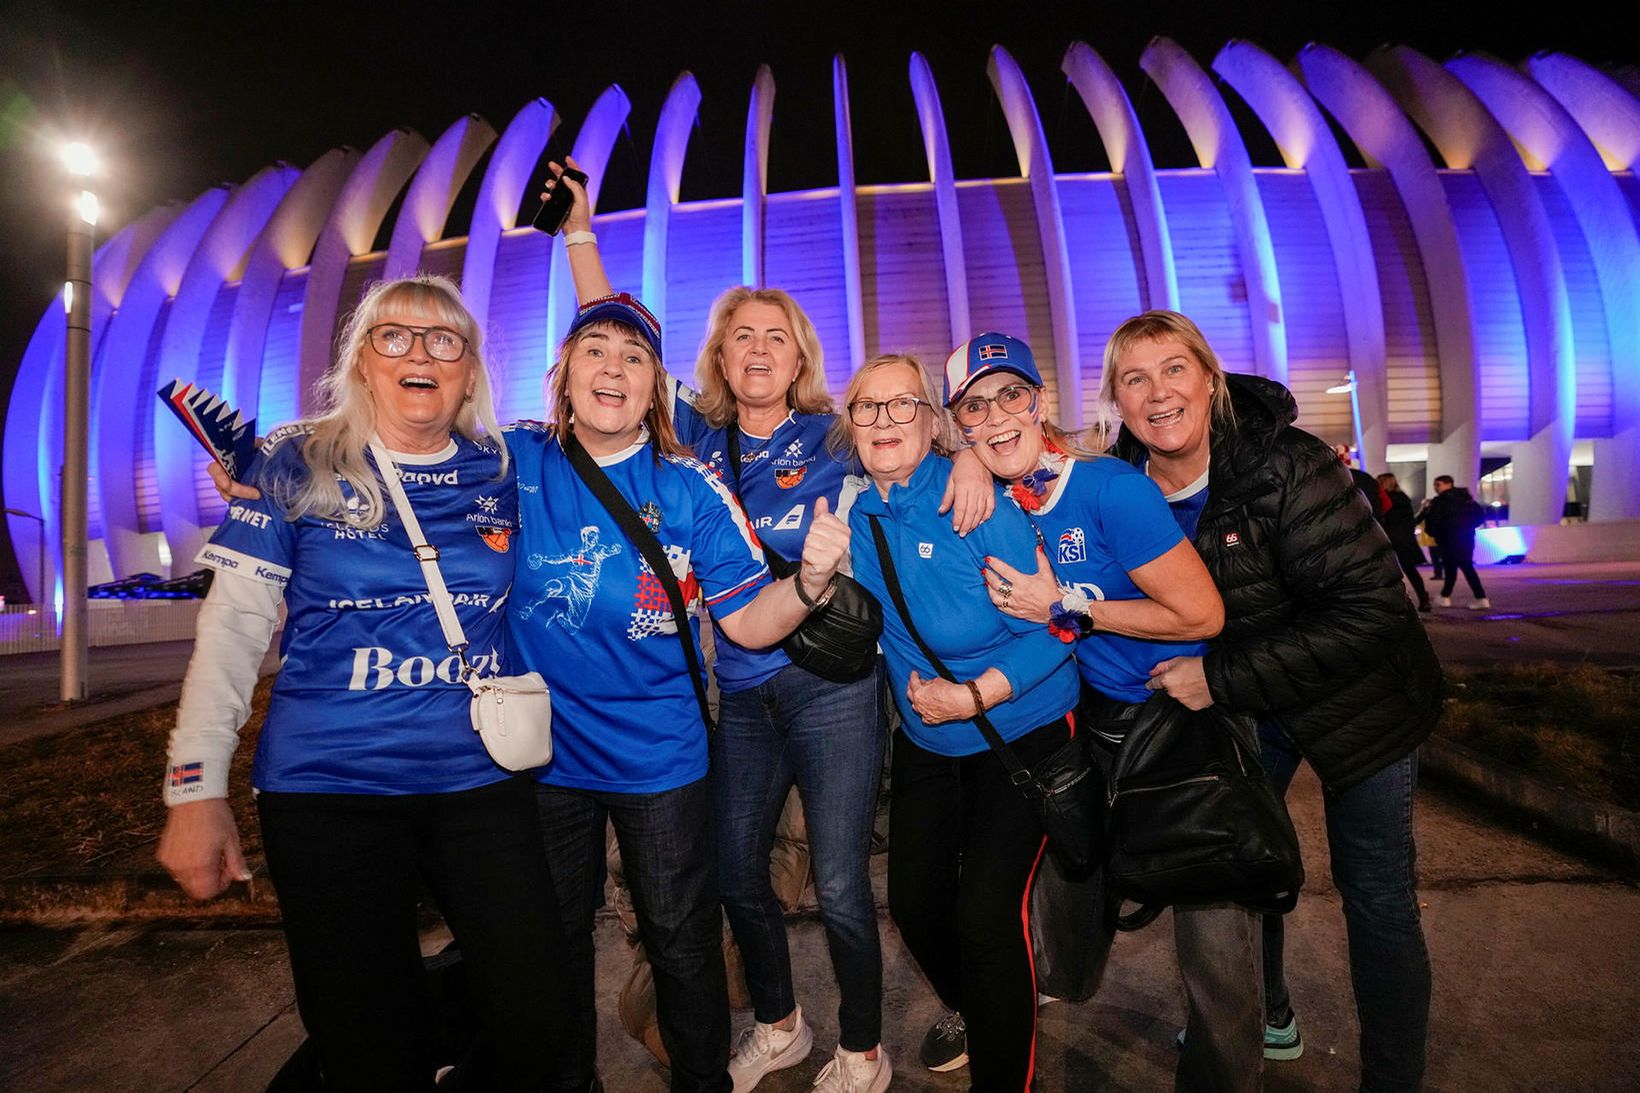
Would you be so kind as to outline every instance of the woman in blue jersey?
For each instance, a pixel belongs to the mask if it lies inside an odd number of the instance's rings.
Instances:
[[[1025,567],[1035,551],[1035,533],[1021,512],[1006,504],[968,537],[959,537],[937,510],[953,466],[943,453],[944,416],[922,367],[909,356],[884,356],[866,363],[850,382],[836,439],[859,458],[871,481],[850,508],[852,574],[884,604],[883,649],[903,722],[893,748],[888,901],[900,934],[945,1006],[964,1015],[974,1090],[1028,1090],[1033,1076],[1037,995],[1023,906],[1045,843],[1039,818],[972,721],[983,710],[1026,767],[1046,757],[1071,738],[1078,683],[1069,648],[1039,626],[1007,617],[991,606],[982,574],[986,558],[997,557]],[[882,533],[916,630],[958,679],[941,679],[894,606],[874,541]]]
[[[535,817],[533,784],[494,765],[469,721],[468,700],[404,528],[392,509],[368,446],[375,435],[387,449],[439,562],[479,671],[497,675],[506,638],[500,608],[513,577],[518,508],[480,351],[481,332],[449,280],[427,276],[377,284],[368,291],[342,333],[340,357],[321,383],[321,413],[270,435],[249,478],[262,489],[241,491],[198,561],[215,570],[170,744],[165,796],[170,810],[157,857],[191,896],[209,898],[249,876],[226,798],[229,766],[282,599],[288,612],[281,642],[282,667],[260,737],[252,776],[268,866],[279,900],[301,1016],[330,1089],[424,1089],[433,1085],[435,1065],[416,926],[421,884],[429,887],[462,950],[481,1035],[468,1072],[481,1088],[536,1090],[567,1054],[566,949]]]
[[[1083,687],[1083,725],[1094,745],[1111,755],[1147,697],[1153,668],[1175,657],[1199,655],[1224,622],[1223,604],[1212,579],[1156,485],[1122,460],[1088,453],[1049,420],[1042,379],[1028,345],[1007,335],[984,332],[953,351],[946,364],[946,399],[959,429],[1021,510],[1030,516],[1045,544],[1032,566],[1021,569],[1000,558],[990,562],[985,576],[995,605],[1014,616],[1042,626],[1074,649]],[[1227,903],[1174,908],[1176,947],[1190,1007],[1175,1083],[1180,1090],[1257,1090],[1261,1083],[1263,1011],[1259,997],[1257,917],[1245,908]]]
[[[749,650],[774,646],[827,598],[850,537],[823,495],[815,498],[793,577],[771,582],[760,544],[726,483],[684,448],[674,432],[658,322],[631,296],[609,296],[581,308],[561,346],[552,385],[552,423],[514,426],[508,437],[518,477],[522,561],[508,607],[511,639],[525,664],[543,673],[554,690],[555,758],[540,779],[541,820],[571,948],[572,995],[580,1072],[591,1080],[595,1037],[592,928],[603,885],[605,820],[612,820],[656,990],[658,1025],[670,1059],[673,1090],[729,1090],[729,1011],[722,951],[707,732],[678,632],[694,643],[696,618],[674,619],[661,583],[571,462],[572,445],[583,449],[659,540],[688,602],[701,597],[727,640]]]
[[[839,1045],[816,1088],[880,1090],[890,1081],[892,1066],[881,1044],[881,953],[869,873],[869,853],[886,733],[882,675],[875,671],[853,681],[830,681],[793,664],[779,647],[745,647],[718,629],[715,672],[721,694],[719,723],[711,751],[722,900],[745,965],[755,1022],[737,1037],[729,1068],[738,1093],[752,1089],[766,1073],[800,1064],[812,1048],[812,1032],[795,997],[783,910],[769,881],[770,855],[782,806],[794,783],[803,803],[817,897],[839,990]],[[678,438],[734,489],[777,573],[801,552],[818,501],[823,499],[836,511],[850,464],[828,450],[825,438],[837,419],[826,387],[821,344],[812,322],[792,296],[778,289],[729,288],[714,301],[695,371],[698,394],[676,384],[672,405]],[[565,236],[579,297],[587,301],[612,292],[591,231],[584,191],[571,178],[575,198]],[[943,500],[964,534],[989,514],[995,499],[989,475],[970,456],[965,490],[952,486]]]

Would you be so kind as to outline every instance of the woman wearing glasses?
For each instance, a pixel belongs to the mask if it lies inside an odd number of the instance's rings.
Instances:
[[[1002,559],[990,562],[985,575],[993,603],[1012,616],[1040,625],[1074,650],[1082,684],[1082,727],[1108,767],[1121,740],[1147,697],[1153,668],[1175,657],[1200,656],[1223,624],[1223,603],[1211,577],[1157,486],[1124,461],[1087,452],[1049,420],[1041,377],[1028,344],[1005,335],[988,332],[957,348],[947,361],[947,399],[958,427],[1019,508],[1029,515],[1053,557],[1042,551],[1023,573]],[[1258,919],[1234,903],[1174,907],[1176,945],[1190,1011],[1176,1075],[1176,1089],[1257,1090],[1261,1084],[1264,1013],[1259,998]]]
[[[783,910],[770,884],[770,856],[782,807],[794,783],[801,795],[820,910],[839,990],[840,1041],[816,1088],[881,1091],[893,1072],[881,1043],[881,954],[869,871],[869,852],[887,727],[879,671],[869,669],[856,679],[827,679],[794,664],[779,647],[748,647],[717,628],[715,671],[721,694],[719,725],[711,744],[721,895],[745,968],[755,1021],[737,1037],[730,1066],[737,1093],[747,1093],[770,1071],[799,1065],[811,1050],[813,1035],[795,995]],[[837,511],[851,461],[834,457],[825,442],[837,418],[825,382],[822,348],[812,322],[794,298],[779,289],[729,288],[714,301],[695,371],[698,393],[671,382],[673,419],[679,439],[720,476],[742,502],[776,574],[783,574],[802,550],[818,503]],[[584,301],[612,293],[596,245],[584,192],[572,177],[565,183],[575,194],[565,237],[579,297]],[[995,499],[989,476],[970,455],[966,490],[947,491],[964,532],[988,516]]]
[[[1037,539],[1021,511],[1006,504],[968,537],[959,537],[937,510],[953,466],[946,456],[944,417],[923,367],[907,356],[883,356],[866,363],[852,379],[845,398],[847,417],[833,434],[840,448],[858,457],[871,481],[849,511],[853,575],[884,604],[883,646],[903,724],[893,749],[889,902],[902,937],[944,1005],[964,1016],[973,1090],[1027,1091],[1033,1076],[1037,994],[1022,907],[1046,841],[1036,814],[972,721],[982,710],[1028,768],[1071,738],[1078,683],[1069,649],[1038,625],[1007,617],[991,606],[982,574],[989,557],[1027,568]],[[915,627],[957,680],[941,679],[896,608],[875,542],[881,534]]]
[[[513,578],[516,495],[496,421],[476,323],[447,279],[422,277],[377,284],[367,293],[344,330],[341,354],[322,382],[320,415],[272,433],[249,477],[261,491],[238,489],[224,522],[197,560],[215,570],[171,740],[165,794],[169,812],[157,857],[192,897],[207,899],[249,876],[226,798],[228,770],[282,599],[288,612],[281,642],[282,667],[261,734],[252,774],[269,871],[278,895],[300,1011],[329,1089],[421,1089],[432,1085],[435,1066],[416,925],[421,883],[431,891],[461,948],[480,1030],[471,1077],[482,1088],[535,1090],[567,1053],[566,949],[535,817],[533,785],[495,766],[469,722],[469,702],[402,524],[392,512],[369,444],[377,436],[390,455],[443,571],[480,673],[505,672],[502,603]]]

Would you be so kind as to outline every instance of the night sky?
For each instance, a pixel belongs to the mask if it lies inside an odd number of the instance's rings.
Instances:
[[[1441,60],[1460,49],[1489,51],[1512,62],[1541,49],[1563,49],[1602,66],[1640,63],[1640,35],[1611,21],[1612,4],[1548,3],[1533,17],[1505,16],[1503,4],[1262,3],[1029,4],[1020,0],[940,4],[891,0],[830,6],[793,0],[753,3],[448,4],[429,6],[254,2],[91,3],[3,1],[0,16],[0,394],[5,396],[29,335],[63,283],[66,184],[50,150],[57,137],[80,137],[99,149],[106,168],[95,188],[104,205],[99,240],[156,203],[190,199],[216,182],[241,182],[277,159],[302,167],[336,144],[367,148],[394,126],[412,126],[430,141],[463,113],[479,113],[499,132],[526,101],[545,96],[564,119],[549,152],[572,141],[583,113],[609,83],[621,84],[632,104],[628,136],[617,144],[599,204],[606,211],[642,205],[654,121],[671,81],[685,68],[694,72],[704,95],[684,174],[683,199],[738,196],[747,95],[758,64],[770,64],[777,85],[769,171],[771,192],[836,184],[830,68],[835,52],[847,58],[858,182],[912,181],[927,177],[906,73],[910,52],[924,53],[939,84],[959,178],[1018,174],[1012,148],[985,72],[988,49],[1000,43],[1019,61],[1037,99],[1057,171],[1107,169],[1092,122],[1057,67],[1071,41],[1085,40],[1113,67],[1133,98],[1159,166],[1194,166],[1183,131],[1160,95],[1138,71],[1138,57],[1153,35],[1172,36],[1206,68],[1226,40],[1246,37],[1286,61],[1307,41],[1322,41],[1358,58],[1384,42],[1402,42]],[[1280,163],[1256,122],[1243,127],[1256,166]],[[0,540],[0,591],[8,591],[9,545]],[[1252,118],[1225,89],[1239,117]]]

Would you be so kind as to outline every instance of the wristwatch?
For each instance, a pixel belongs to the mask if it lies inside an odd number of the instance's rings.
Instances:
[[[834,594],[838,583],[836,574],[834,574],[826,587],[818,598],[811,599],[803,585],[800,571],[793,576],[795,590],[799,599],[811,612],[823,607],[830,601]]]

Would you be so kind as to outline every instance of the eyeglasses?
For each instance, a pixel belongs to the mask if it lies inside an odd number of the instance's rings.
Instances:
[[[875,425],[881,413],[886,410],[889,422],[896,424],[910,424],[914,419],[920,406],[933,406],[925,400],[910,396],[900,396],[889,400],[858,399],[848,405],[849,417],[854,426],[867,427]]]
[[[993,402],[1005,413],[1029,412],[1034,406],[1037,388],[1030,385],[1011,385],[1002,388],[992,397],[972,395],[965,397],[952,407],[953,415],[958,424],[970,428],[983,424],[990,415],[990,407]]]
[[[369,328],[368,335],[372,347],[384,357],[395,358],[404,356],[410,352],[416,339],[420,337],[428,355],[435,360],[443,362],[458,361],[467,351],[468,339],[457,332],[444,327],[418,327],[388,323]]]

